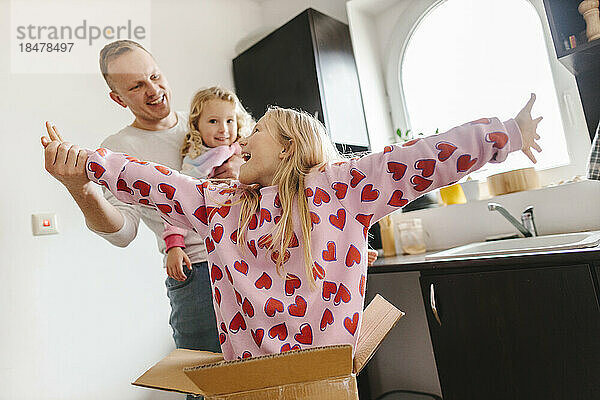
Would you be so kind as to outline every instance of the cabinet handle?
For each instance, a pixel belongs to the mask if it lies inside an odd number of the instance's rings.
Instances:
[[[440,326],[442,325],[437,309],[436,305],[435,294],[434,286],[433,282],[430,286],[430,304],[433,314]]]

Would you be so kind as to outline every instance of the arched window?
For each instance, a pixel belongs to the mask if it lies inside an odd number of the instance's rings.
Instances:
[[[452,0],[441,3],[422,18],[412,34],[401,59],[399,80],[403,91],[408,125],[413,133],[433,134],[437,129],[443,131],[462,123],[482,117],[496,116],[502,119],[513,118],[528,99],[530,92],[535,92],[538,98],[532,116],[544,115],[544,120],[540,126],[542,153],[534,153],[538,160],[537,169],[543,169],[569,164],[569,157],[555,88],[539,16],[528,0]],[[520,151],[510,155],[505,163],[488,165],[476,175],[483,178],[495,173],[532,165]]]

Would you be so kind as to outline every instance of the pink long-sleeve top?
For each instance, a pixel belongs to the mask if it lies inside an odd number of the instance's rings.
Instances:
[[[271,252],[266,248],[281,213],[277,187],[262,187],[259,210],[252,216],[244,245],[237,246],[237,233],[240,210],[238,183],[217,184],[183,175],[166,167],[102,149],[90,154],[86,166],[89,179],[108,188],[121,202],[151,205],[171,224],[196,231],[205,237],[213,294],[213,300],[223,354],[226,360],[283,352],[292,349],[338,344],[356,345],[362,318],[367,269],[366,231],[373,223],[428,191],[450,184],[487,163],[504,161],[509,152],[520,149],[522,141],[519,128],[513,119],[502,123],[497,118],[474,121],[441,134],[398,145],[387,146],[383,152],[371,154],[361,158],[327,165],[307,174],[304,194],[308,197],[312,230],[311,247],[314,264],[313,273],[317,288],[311,287],[305,273],[302,237],[297,221],[294,226],[297,240],[293,240],[284,263],[287,280],[277,274]]]

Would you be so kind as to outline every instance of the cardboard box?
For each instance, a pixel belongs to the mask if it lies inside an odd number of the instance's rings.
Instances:
[[[352,346],[348,345],[327,346],[232,361],[224,361],[221,354],[183,349],[176,349],[137,379],[133,384],[138,386],[205,396],[207,400],[286,400],[290,399],[339,400],[358,400],[356,376],[371,358],[385,337],[404,314],[381,296],[377,295],[364,311],[360,334],[356,347],[354,358],[352,360]]]

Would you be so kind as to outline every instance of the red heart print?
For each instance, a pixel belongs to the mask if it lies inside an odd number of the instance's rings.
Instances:
[[[141,196],[148,196],[150,192],[151,186],[150,184],[141,180],[138,180],[133,183],[132,187],[135,189],[139,190]]]
[[[354,188],[366,177],[360,170],[353,168],[350,171],[352,178],[350,182],[350,187]]]
[[[491,120],[487,118],[483,118],[470,122],[470,124],[486,124],[486,125],[491,123]]]
[[[260,328],[259,327],[256,331],[252,330],[251,331],[252,336],[256,344],[260,349],[264,335],[264,329]]]
[[[331,294],[336,294],[337,290],[337,284],[333,282],[329,281],[324,281],[323,284],[322,296],[324,300],[329,301],[331,298]]]
[[[328,262],[337,260],[336,259],[336,247],[334,242],[330,241],[327,244],[327,249],[323,250],[322,257],[324,261],[328,261]]]
[[[252,356],[252,354],[248,351],[244,351],[242,355],[242,359],[251,358]]]
[[[286,275],[285,288],[285,292],[287,296],[291,296],[294,294],[295,290],[299,288],[301,285],[301,281],[299,277],[293,274],[288,274]]]
[[[413,188],[417,191],[423,191],[427,189],[433,182],[433,181],[422,177],[418,175],[413,175],[415,176],[412,176],[410,181],[413,185]]]
[[[493,148],[500,149],[504,148],[509,139],[507,134],[503,132],[491,132],[486,135],[486,141],[492,143],[494,143]]]
[[[360,281],[359,284],[359,293],[364,297],[366,282],[366,277],[365,275],[361,275]]]
[[[370,202],[376,200],[379,196],[379,192],[377,189],[373,189],[373,184],[369,184],[364,186],[361,192],[361,201],[364,202]]]
[[[214,297],[216,302],[220,307],[221,299],[221,294],[219,289],[215,287],[214,290]]]
[[[126,182],[122,179],[118,179],[117,184],[117,191],[123,191],[127,192],[131,195],[135,194],[134,193],[132,189],[128,187]]]
[[[291,316],[298,317],[302,317],[305,315],[307,307],[307,303],[305,299],[301,296],[296,296],[295,301],[295,303],[289,305],[288,307],[288,311]]]
[[[222,331],[227,332],[227,330],[226,326],[224,322],[221,322],[220,326],[221,330],[224,330]]]
[[[393,147],[388,145],[389,146],[385,146],[384,149],[383,153],[386,154],[392,151],[393,149]]]
[[[184,212],[179,201],[175,200],[173,200],[173,206],[176,212],[181,215],[184,215]]]
[[[256,258],[257,256],[257,251],[255,241],[256,240],[252,240],[247,242],[247,245],[249,249]]]
[[[446,161],[454,152],[457,148],[457,147],[450,143],[446,142],[440,142],[436,144],[436,149],[440,151],[439,152],[437,156],[438,160],[442,162]]]
[[[319,206],[323,203],[329,203],[330,199],[330,197],[328,193],[324,190],[318,187],[317,187],[315,191],[315,194],[313,199],[313,203],[315,206]]]
[[[266,235],[262,235],[258,240],[257,244],[259,249],[268,248],[271,246],[272,242],[272,235],[270,234],[264,234]]]
[[[98,179],[103,176],[104,172],[105,174],[106,169],[99,164],[95,162],[90,162],[88,165],[88,170],[94,173],[94,178]]]
[[[408,141],[402,144],[402,147],[407,147],[411,146],[415,144],[422,139],[414,139],[409,141]]]
[[[157,165],[156,164],[155,169],[164,175],[168,176],[172,174],[172,171],[167,167],[161,165]]]
[[[208,217],[208,221],[211,222],[213,218],[216,214],[217,209],[215,208],[217,207],[207,206],[206,209]]]
[[[235,229],[230,236],[230,240],[231,240],[233,244],[237,244],[238,234],[238,229]]]
[[[299,246],[298,238],[294,232],[292,232],[292,237],[291,239],[288,247],[290,248],[294,248]]]
[[[140,204],[149,205],[150,205],[150,203],[148,199],[145,199],[143,198],[138,201]],[[108,185],[105,186],[108,188]],[[103,181],[102,181],[100,182],[105,182]]]
[[[346,317],[344,320],[344,326],[349,333],[354,336],[356,332],[358,326],[359,316],[359,312],[355,312],[352,318]]]
[[[244,298],[242,305],[242,310],[246,316],[250,317],[251,319],[254,315],[254,309],[250,301],[246,298]]]
[[[347,267],[351,267],[355,264],[359,264],[361,260],[361,254],[359,250],[353,245],[350,245],[345,261],[345,263]]]
[[[252,230],[256,229],[258,226],[258,218],[255,213],[251,218],[249,223],[248,226],[249,229]]]
[[[344,183],[340,182],[335,182],[332,184],[332,188],[335,192],[336,197],[341,200],[345,198],[347,193],[348,185]]]
[[[242,304],[242,297],[240,293],[236,290],[234,288],[234,291],[236,299],[237,304],[241,306]]]
[[[336,214],[331,214],[329,217],[329,222],[335,227],[341,231],[343,231],[345,225],[346,219],[346,211],[343,209],[339,209]]]
[[[313,226],[320,223],[320,217],[315,213],[311,211],[310,214],[311,224],[311,228],[315,227]]]
[[[99,180],[98,183],[99,184],[106,187],[106,188],[110,190],[109,186],[107,182],[103,180]],[[143,200],[145,200],[144,198]],[[149,202],[148,203],[149,205]]]
[[[210,253],[215,250],[215,245],[213,241],[208,237],[206,237],[205,240],[205,244],[207,252],[207,253],[211,254]]]
[[[276,265],[279,259],[279,251],[276,250],[271,253],[271,259]],[[286,263],[289,259],[291,255],[289,251],[287,250],[286,249],[283,259],[283,263]]]
[[[241,313],[237,312],[234,317],[230,322],[229,327],[229,331],[233,333],[237,333],[240,329],[242,330],[246,330],[247,326],[245,321]]]
[[[312,269],[313,275],[313,279],[317,280],[316,279],[318,278],[321,279],[324,279],[325,275],[325,271],[322,266],[321,266],[316,262],[314,262],[314,265]]]
[[[415,164],[415,169],[417,169],[422,171],[421,175],[426,178],[431,176],[434,173],[436,160],[432,159],[421,159],[423,160],[418,160]]]
[[[213,284],[214,282],[222,279],[223,275],[222,271],[221,270],[217,265],[213,264],[211,268],[211,280]]]
[[[284,307],[282,302],[272,297],[270,297],[265,304],[264,309],[266,315],[270,317],[273,317],[276,313],[277,312],[282,312],[284,311]]]
[[[298,333],[294,335],[294,339],[301,344],[310,345],[312,344],[313,340],[312,328],[311,328],[310,324],[306,323],[300,326],[300,333]]]
[[[256,288],[261,289],[270,289],[272,284],[272,280],[269,275],[265,272],[263,272],[263,273],[260,277],[255,283]]]
[[[334,300],[334,305],[338,305],[342,302],[347,303],[351,301],[351,295],[349,291],[343,283],[340,283],[335,297]]]
[[[299,350],[301,349],[300,345],[296,344],[294,346],[290,346],[290,345],[291,344],[287,343],[283,345],[280,350],[280,353],[282,353],[294,350]]]
[[[333,324],[334,320],[333,314],[332,313],[330,309],[326,308],[322,316],[320,324],[320,330],[323,331],[328,327],[326,326]]]
[[[274,223],[277,224],[281,218],[281,217],[282,216],[278,215],[274,217]]]
[[[205,206],[200,206],[195,210],[193,214],[199,221],[205,225],[208,225],[208,215]]]
[[[223,218],[225,218],[229,213],[231,207],[227,205],[223,205],[217,209],[217,213]],[[224,203],[226,204],[230,204],[231,202],[232,201],[228,200]]]
[[[161,212],[165,214],[168,214],[172,212],[172,208],[170,205],[166,204],[156,204],[157,209]]]
[[[160,193],[164,193],[167,198],[167,199],[172,200],[174,196],[176,190],[175,187],[165,183],[160,183],[158,186],[158,190]]]
[[[355,218],[359,223],[365,227],[370,227],[370,223],[373,216],[373,214],[358,214]]]
[[[306,197],[312,197],[313,195],[314,194],[312,189],[311,188],[307,188],[306,187],[305,192]]]
[[[224,333],[220,333],[219,338],[220,344],[222,345],[226,340],[226,335]]]
[[[197,184],[196,187],[196,188],[200,195],[204,196],[204,190],[206,190],[209,184],[209,181],[206,181],[201,184]]]
[[[400,190],[395,190],[390,198],[390,199],[387,204],[394,207],[402,207],[409,203],[408,199],[403,198],[403,192]]]
[[[107,153],[107,150],[104,148],[98,148],[95,152],[100,155],[100,156],[105,157]]]
[[[286,339],[287,339],[288,334],[287,329],[287,327],[285,323],[281,323],[270,328],[269,332],[269,336],[272,340],[276,337],[277,337],[282,341]]]
[[[133,163],[139,164],[142,165],[147,165],[148,163],[149,162],[141,161],[135,157],[129,156],[125,158]]]
[[[274,200],[274,207],[276,208],[280,208],[281,206],[281,204],[280,199],[278,194],[276,194]]]
[[[229,281],[232,285],[234,284],[232,275],[231,274],[229,270],[228,266],[224,266],[227,277]]]
[[[211,231],[211,235],[215,243],[220,243],[221,240],[224,232],[224,229],[222,225],[220,224],[215,224],[215,226]]]
[[[457,161],[457,172],[465,172],[472,168],[475,164],[477,162],[478,158],[471,159],[471,156],[468,154],[464,154],[459,157]]]
[[[388,172],[392,174],[392,180],[393,178],[396,182],[397,181],[401,180],[404,176],[407,169],[407,165],[399,162],[393,162],[391,161],[387,163]]]
[[[269,210],[264,208],[261,208],[260,213],[260,226],[262,227],[265,221],[269,222],[273,219]]]
[[[240,263],[240,261],[235,261],[234,265],[234,269],[235,269],[239,272],[245,275],[247,275],[248,271],[248,265],[245,260],[244,262],[243,259]]]

